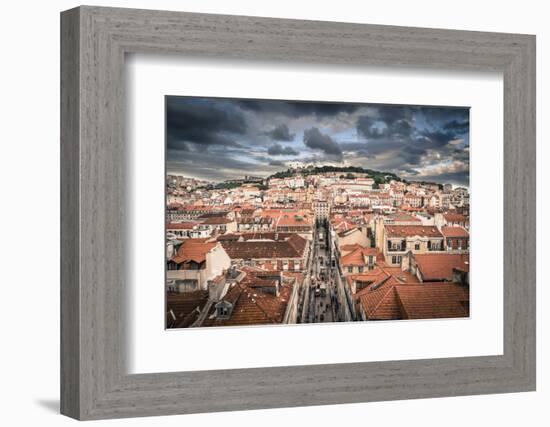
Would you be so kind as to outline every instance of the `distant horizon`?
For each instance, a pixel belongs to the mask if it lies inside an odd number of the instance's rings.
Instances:
[[[394,105],[297,101],[261,100],[166,96],[166,173],[212,182],[220,182],[241,178],[247,175],[265,178],[277,172],[286,171],[292,163],[311,164],[316,167],[329,166],[343,167],[353,166],[393,173],[405,180],[418,182],[423,181],[469,188],[469,107]]]
[[[187,179],[194,179],[198,181],[202,181],[207,182],[211,184],[218,184],[233,180],[244,179],[246,176],[255,177],[255,175],[242,175],[242,177],[231,178],[221,181],[216,181],[194,177],[184,173],[176,172],[166,172],[166,176],[180,176]],[[404,179],[402,178],[405,182],[410,183],[419,183],[423,182],[429,184],[440,184],[442,185],[447,184],[451,184],[453,187],[453,189],[460,187],[466,188],[466,189],[470,190],[468,185],[460,185],[453,183],[449,182],[445,182],[441,183],[428,181],[424,180]],[[284,172],[290,169],[284,169],[277,172]],[[272,174],[264,178],[267,179]]]

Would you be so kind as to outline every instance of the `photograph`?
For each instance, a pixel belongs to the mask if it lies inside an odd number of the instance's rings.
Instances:
[[[498,427],[549,426],[550,374],[549,291],[544,264],[550,256],[550,224],[544,213],[550,210],[550,124],[550,25],[544,2],[464,2],[452,8],[434,0],[378,2],[259,1],[245,0],[135,1],[110,0],[88,5],[66,0],[3,3],[2,31],[6,61],[3,72],[2,237],[2,298],[3,426],[73,427],[81,421],[92,427],[169,427],[198,424],[202,427],[331,427],[348,424],[465,427],[489,420]],[[38,332],[24,337],[20,319],[39,322]],[[38,224],[40,235],[30,235],[28,224]]]
[[[469,318],[469,244],[470,237],[469,210],[470,108],[465,106],[432,106],[290,100],[165,96],[166,246],[165,308],[167,329],[206,327],[303,324],[358,321]]]

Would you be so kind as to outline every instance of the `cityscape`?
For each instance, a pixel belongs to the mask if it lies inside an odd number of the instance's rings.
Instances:
[[[456,107],[391,106],[367,104],[310,103],[292,101],[167,97],[166,256],[166,328],[301,324],[335,322],[456,318],[469,317],[469,109]]]

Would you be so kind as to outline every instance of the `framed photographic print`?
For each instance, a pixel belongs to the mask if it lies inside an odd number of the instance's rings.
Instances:
[[[62,159],[61,407],[63,413],[77,420],[221,411],[535,390],[535,36],[93,7],[81,7],[61,13],[62,58]]]
[[[469,317],[469,107],[447,107],[166,96],[167,226],[167,328],[319,323],[367,320],[391,320]]]

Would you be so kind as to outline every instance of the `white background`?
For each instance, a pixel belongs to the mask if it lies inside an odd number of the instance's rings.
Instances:
[[[127,57],[130,163],[133,167],[130,194],[131,203],[128,218],[132,240],[129,255],[130,316],[128,323],[131,327],[130,372],[137,373],[281,366],[502,354],[502,173],[502,76],[498,73],[481,73],[416,70],[393,70],[381,67],[364,67],[352,70],[345,67],[293,66],[288,64],[245,61],[193,60],[142,55]],[[470,106],[471,180],[472,185],[471,248],[471,318],[398,322],[346,323],[265,327],[164,330],[164,287],[158,286],[164,279],[164,123],[165,94],[278,99],[325,100],[349,102],[371,102],[399,104]],[[494,251],[486,251],[486,242],[494,242]],[[218,348],[232,348],[220,358]],[[166,357],[167,354],[185,354],[185,357]],[[489,174],[486,164],[494,162]]]
[[[2,278],[1,318],[2,340],[1,419],[5,425],[33,425],[50,426],[67,425],[74,422],[58,415],[59,351],[59,147],[59,11],[79,4],[73,1],[29,2],[12,2],[3,4],[1,90],[2,139],[0,161],[2,206],[0,210]],[[509,2],[485,2],[465,0],[444,5],[439,1],[408,1],[364,2],[341,0],[337,2],[224,0],[158,1],[96,1],[103,5],[340,21],[493,31],[537,33],[538,77],[538,235],[539,258],[538,277],[538,392],[315,407],[109,421],[104,424],[127,426],[163,425],[238,426],[304,425],[331,426],[349,423],[421,426],[466,426],[486,423],[502,426],[544,426],[549,424],[550,373],[547,367],[549,337],[547,304],[549,292],[545,285],[548,276],[542,267],[549,250],[542,244],[549,238],[547,225],[541,220],[550,208],[548,186],[548,149],[542,143],[550,137],[545,119],[550,116],[548,77],[550,73],[550,30],[544,2],[529,0]]]

